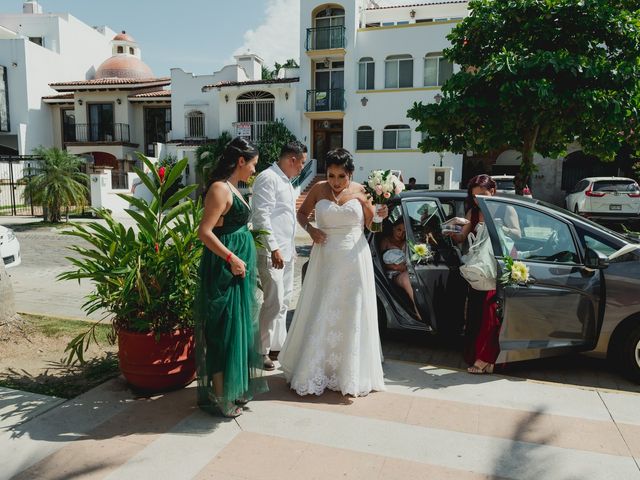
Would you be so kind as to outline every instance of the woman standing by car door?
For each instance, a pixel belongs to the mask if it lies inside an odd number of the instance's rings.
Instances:
[[[474,374],[492,373],[494,365],[500,351],[499,344],[500,320],[497,313],[496,290],[478,291],[470,287],[467,302],[467,315],[465,333],[465,360],[472,365],[468,368],[468,372]],[[476,201],[476,195],[494,196],[496,192],[496,182],[488,175],[482,174],[472,178],[468,184],[467,208],[466,219],[470,221],[464,225],[461,233],[451,233],[452,238],[459,243],[464,242],[470,233],[476,231],[478,225],[484,222],[484,216]],[[508,206],[505,209],[500,227],[505,235],[514,238],[520,238],[520,228],[514,208]]]

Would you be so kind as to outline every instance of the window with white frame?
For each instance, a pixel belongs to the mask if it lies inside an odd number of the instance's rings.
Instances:
[[[185,129],[187,138],[205,138],[205,125],[204,112],[197,110],[193,110],[186,114],[186,127]]]
[[[274,111],[274,106],[275,98],[271,93],[262,91],[252,91],[240,95],[237,100],[237,120],[238,124],[242,124],[249,125],[251,134],[250,141],[257,142],[261,138],[267,125],[275,120]]]
[[[374,130],[369,126],[362,126],[357,129],[356,135],[356,150],[374,150]]]
[[[374,89],[375,65],[373,58],[369,57],[364,57],[359,60],[359,90],[370,90]]]
[[[453,64],[443,57],[441,53],[429,53],[425,56],[424,63],[424,86],[442,86],[453,74]]]
[[[383,132],[383,149],[407,149],[411,147],[411,130],[409,125],[387,125]]]
[[[385,88],[404,88],[413,87],[413,58],[409,55],[393,55],[386,58],[385,63]]]

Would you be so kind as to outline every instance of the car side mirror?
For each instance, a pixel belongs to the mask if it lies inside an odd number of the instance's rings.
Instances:
[[[585,258],[584,262],[586,267],[593,269],[603,269],[609,267],[609,258],[602,253],[596,250],[587,247],[585,254]]]

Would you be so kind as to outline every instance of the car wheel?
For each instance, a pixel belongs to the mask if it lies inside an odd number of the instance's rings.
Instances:
[[[640,383],[640,323],[637,323],[628,330],[628,334],[620,343],[621,350],[619,358],[622,371],[625,375],[633,381]]]
[[[388,325],[387,320],[386,311],[382,302],[378,301],[377,304],[378,316],[378,320],[379,334],[381,338],[385,338],[387,333]]]

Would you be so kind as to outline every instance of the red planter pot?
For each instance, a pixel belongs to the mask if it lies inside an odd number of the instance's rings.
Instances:
[[[118,334],[118,354],[121,372],[130,385],[141,390],[152,392],[182,388],[194,380],[196,372],[194,338],[193,329],[185,329],[163,334],[157,339],[153,333],[143,334],[120,330]]]

